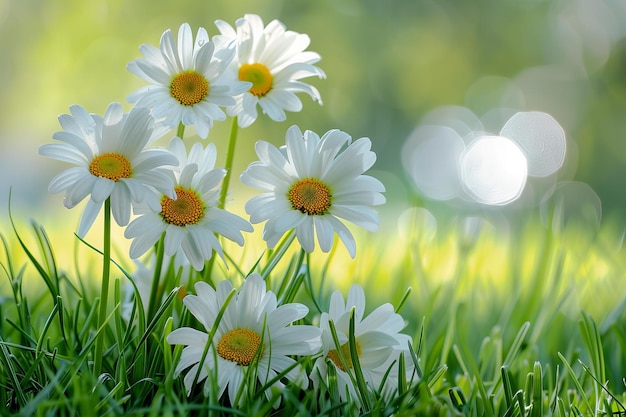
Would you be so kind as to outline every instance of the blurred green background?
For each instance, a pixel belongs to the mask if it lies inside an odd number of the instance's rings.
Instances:
[[[164,29],[171,28],[175,33],[182,22],[205,27],[211,36],[217,33],[213,22],[218,18],[233,24],[244,13],[258,13],[266,23],[276,18],[292,30],[310,35],[310,49],[323,56],[319,66],[327,73],[327,80],[309,79],[320,90],[324,103],[321,107],[303,95],[304,111],[288,114],[288,121],[276,124],[263,117],[249,128],[240,131],[235,169],[242,170],[256,158],[251,143],[261,138],[281,145],[287,128],[292,124],[321,133],[335,127],[346,131],[354,137],[369,136],[379,159],[374,168],[388,188],[387,199],[401,206],[413,200],[416,191],[403,170],[400,157],[403,144],[425,114],[442,106],[465,106],[483,120],[485,129],[497,133],[510,112],[536,110],[550,113],[565,130],[573,146],[568,149],[566,178],[589,184],[602,201],[604,216],[626,216],[622,209],[625,199],[623,180],[626,176],[626,39],[626,3],[622,0],[470,0],[315,0],[158,1],[152,0],[0,0],[0,105],[0,211],[5,213],[9,187],[13,188],[13,206],[43,219],[62,207],[62,195],[48,196],[46,183],[66,165],[38,156],[38,146],[50,142],[52,133],[60,129],[56,117],[74,103],[101,115],[111,101],[126,103],[127,94],[146,83],[125,70],[126,63],[141,56],[138,49],[141,43],[157,45]],[[217,123],[208,140],[215,143],[223,159],[230,122]]]

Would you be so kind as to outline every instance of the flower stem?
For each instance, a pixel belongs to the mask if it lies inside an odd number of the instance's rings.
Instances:
[[[104,328],[107,312],[111,255],[111,216],[110,197],[104,201],[104,230],[103,253],[103,261],[102,274],[101,291],[98,321],[98,329],[99,333],[95,342],[94,363],[94,377],[98,378],[102,369],[102,358],[104,346],[105,332]]]
[[[270,273],[282,258],[285,254],[287,250],[295,239],[296,235],[291,228],[285,235],[282,240],[276,248],[270,251],[266,264],[261,270],[260,274],[265,280],[269,275]]]
[[[232,121],[226,160],[225,166],[226,172],[223,182],[219,199],[218,207],[223,209],[224,208],[230,180],[232,169],[236,141],[238,130],[238,123],[236,115]]]
[[[177,136],[181,139],[183,139],[183,137],[185,129],[185,125],[180,121],[178,127],[177,132]]]

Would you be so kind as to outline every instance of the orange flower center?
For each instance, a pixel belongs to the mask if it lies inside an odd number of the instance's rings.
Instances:
[[[305,214],[312,215],[321,215],[326,214],[331,205],[332,195],[328,186],[319,180],[314,178],[305,178],[299,180],[291,186],[288,192],[288,198],[293,208],[300,211]]]
[[[261,344],[261,339],[259,334],[252,330],[244,328],[240,328],[226,332],[217,344],[217,353],[223,358],[229,361],[238,363],[238,365],[247,366],[252,363],[256,356]],[[263,353],[261,349],[260,356]]]
[[[340,369],[345,372],[346,370],[341,361],[339,354],[337,350],[330,350],[326,356]],[[352,358],[351,357],[349,345],[350,344],[346,343],[341,346],[341,350],[349,368],[353,368]],[[361,354],[361,349],[360,345],[357,340],[356,345],[357,355],[360,356]]]
[[[178,186],[175,189],[177,198],[173,199],[167,196],[163,196],[161,203],[161,215],[166,222],[172,224],[179,226],[185,226],[198,223],[204,216],[204,203],[194,191]]]
[[[116,182],[123,178],[129,178],[132,174],[132,167],[127,158],[122,155],[115,153],[107,153],[97,156],[92,160],[89,166],[89,171],[92,175],[109,179]]]
[[[244,64],[239,67],[239,79],[242,81],[247,81],[253,84],[249,91],[252,94],[259,97],[266,95],[272,87],[273,83],[273,77],[269,70],[265,65],[258,63],[252,64]]]
[[[170,94],[181,104],[187,106],[192,106],[199,103],[207,97],[209,93],[209,84],[204,76],[192,70],[184,72],[182,72],[176,75],[173,79],[170,86]]]

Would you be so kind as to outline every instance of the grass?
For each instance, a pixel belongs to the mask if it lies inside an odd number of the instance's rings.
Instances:
[[[418,230],[400,235],[384,232],[375,238],[361,234],[356,261],[345,261],[339,249],[327,254],[304,255],[290,247],[259,257],[249,250],[225,246],[235,266],[227,270],[215,263],[210,281],[228,278],[238,283],[249,270],[261,271],[282,302],[294,300],[307,304],[311,311],[306,320],[315,323],[317,312],[327,308],[331,291],[345,291],[351,282],[359,282],[366,290],[369,311],[384,302],[392,302],[407,321],[405,332],[413,336],[410,357],[401,358],[416,365],[413,377],[399,383],[393,399],[364,388],[354,341],[349,352],[363,407],[359,410],[357,402],[340,403],[332,373],[318,391],[287,387],[281,394],[281,406],[275,410],[266,400],[261,388],[250,382],[245,406],[235,410],[214,395],[204,396],[199,389],[186,396],[181,377],[174,378],[174,369],[182,348],[169,346],[164,337],[175,328],[194,322],[183,308],[179,292],[162,287],[163,302],[148,314],[140,303],[125,304],[130,265],[120,252],[113,251],[112,282],[106,320],[99,326],[99,266],[102,258],[96,246],[76,239],[72,250],[51,239],[41,225],[32,222],[27,226],[10,217],[11,232],[2,234],[0,326],[0,411],[2,415],[69,416],[121,415],[132,416],[233,415],[343,416],[352,415],[387,416],[625,416],[626,298],[622,290],[624,279],[624,252],[615,222],[607,221],[595,235],[575,223],[557,230],[530,216],[513,225],[508,235],[492,232],[473,233],[449,227],[430,239]],[[95,377],[92,369],[97,338],[103,339],[102,373]],[[312,360],[301,357],[302,366],[310,368]],[[72,260],[68,266],[59,259]]]

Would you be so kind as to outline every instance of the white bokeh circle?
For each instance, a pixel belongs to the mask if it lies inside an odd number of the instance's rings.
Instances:
[[[403,148],[402,159],[405,168],[420,191],[427,197],[434,200],[448,200],[458,196],[461,191],[458,169],[460,158],[465,146],[463,141],[457,132],[447,126],[421,126],[415,130]]]
[[[525,152],[528,160],[528,175],[538,177],[545,177],[554,173],[564,165],[566,150],[566,139],[564,130],[554,118],[547,113],[533,111],[529,112],[518,112],[509,119],[501,130],[500,135],[514,140]]]
[[[466,192],[477,202],[489,205],[505,205],[517,199],[521,194],[526,183],[528,170],[526,156],[517,144],[509,138],[498,136],[481,136],[468,145],[462,156],[460,164],[460,173],[461,181]]]

